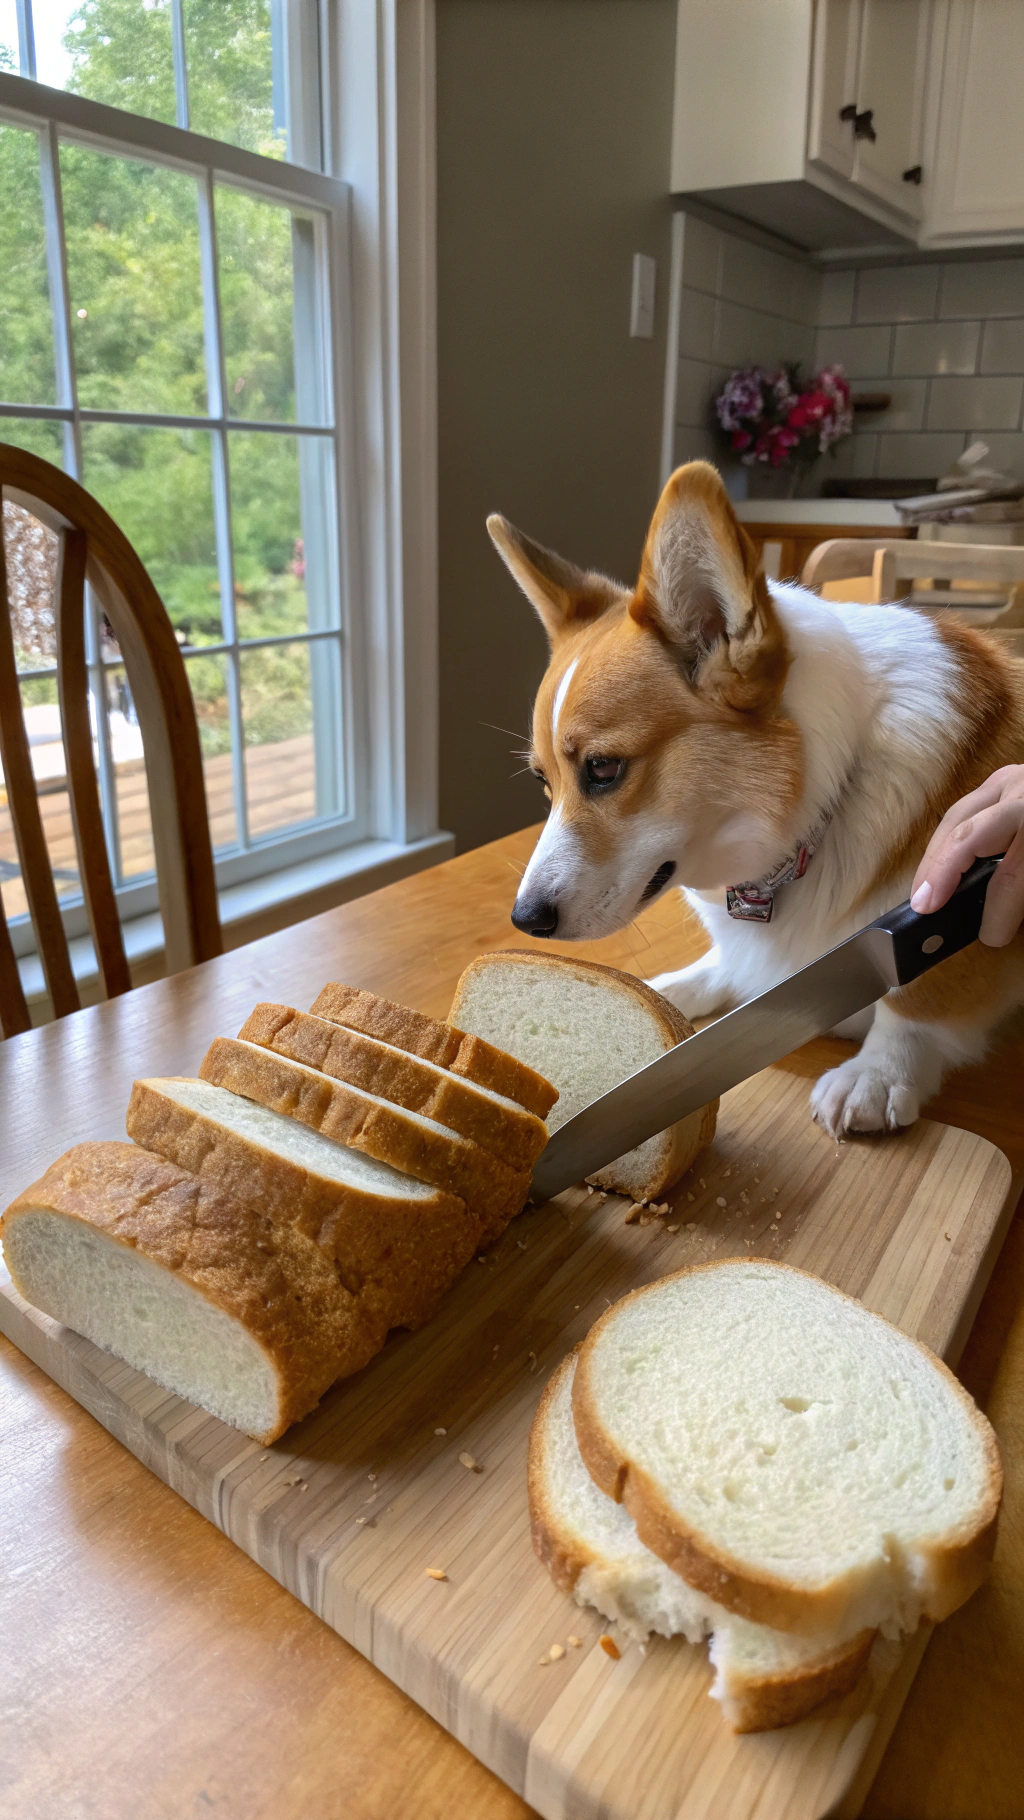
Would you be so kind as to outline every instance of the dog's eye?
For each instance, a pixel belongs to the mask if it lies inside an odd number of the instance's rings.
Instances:
[[[547,782],[546,777],[542,770],[536,766],[531,766],[530,769],[533,776],[542,783],[545,797],[550,801],[552,800],[551,790]]]
[[[584,764],[585,787],[592,791],[606,790],[616,784],[624,773],[626,766],[625,761],[618,758],[603,756],[595,756],[587,759]]]

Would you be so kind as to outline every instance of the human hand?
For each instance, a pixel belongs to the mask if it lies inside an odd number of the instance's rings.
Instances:
[[[1006,853],[987,888],[979,940],[990,946],[1008,945],[1024,921],[1024,765],[1011,765],[994,772],[980,787],[953,805],[942,819],[917,869],[910,899],[911,908],[922,914],[937,910],[950,898],[962,876],[979,858]]]

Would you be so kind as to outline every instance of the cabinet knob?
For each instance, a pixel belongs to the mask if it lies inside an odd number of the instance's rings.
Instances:
[[[851,103],[846,105],[839,110],[839,119],[843,122],[854,122],[857,116],[857,108],[855,103]]]
[[[856,140],[866,139],[873,143],[877,140],[877,135],[873,125],[873,109],[868,109],[859,112],[855,111],[853,119],[854,129],[854,136]]]
[[[920,186],[923,176],[923,168],[920,163],[902,172],[902,181]]]

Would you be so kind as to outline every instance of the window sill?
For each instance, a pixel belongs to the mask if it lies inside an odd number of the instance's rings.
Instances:
[[[446,860],[454,854],[455,836],[441,832],[404,846],[384,840],[368,840],[219,891],[219,903],[225,949],[231,950]],[[126,921],[122,932],[134,987],[164,976],[163,930],[159,912]],[[103,999],[91,939],[84,935],[69,942],[71,961],[84,1006]],[[18,962],[20,977],[34,1023],[45,1022],[50,1013],[39,954],[31,953]]]

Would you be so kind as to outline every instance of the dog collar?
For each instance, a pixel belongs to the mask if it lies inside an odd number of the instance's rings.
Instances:
[[[772,921],[775,894],[781,887],[803,877],[812,858],[820,846],[832,818],[832,810],[827,808],[794,853],[787,855],[770,872],[759,879],[728,887],[726,895],[728,914],[735,919],[764,923]]]

